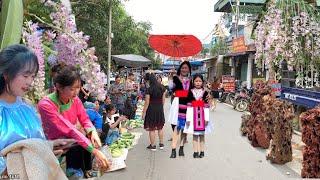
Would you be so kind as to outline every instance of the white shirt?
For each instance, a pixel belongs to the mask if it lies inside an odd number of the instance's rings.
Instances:
[[[119,114],[115,114],[111,116],[111,120],[108,116],[107,119],[107,121],[110,125],[114,123],[115,123],[115,122],[114,118],[117,117],[121,116]]]

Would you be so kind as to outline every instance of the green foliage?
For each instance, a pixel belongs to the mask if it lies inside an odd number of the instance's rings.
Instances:
[[[48,23],[51,23],[50,14],[52,11],[52,9],[50,7],[46,6],[38,0],[24,0],[24,12],[26,20],[28,21],[32,20],[33,22],[37,22],[37,19],[33,16],[35,15],[43,20]],[[40,24],[43,26],[44,26],[44,24]]]
[[[0,24],[0,49],[4,48],[10,45],[19,43],[21,39],[22,28],[23,22],[23,4],[22,0],[3,0],[2,3],[1,11]]]
[[[128,15],[120,1],[112,1],[112,31],[114,36],[112,40],[112,54],[136,54],[144,56],[149,59],[154,60],[154,55],[153,50],[149,46],[147,41],[149,32],[151,29],[151,24],[148,22],[135,22],[132,17]],[[82,31],[91,37],[89,44],[96,48],[96,53],[98,57],[103,69],[107,68],[108,47],[107,40],[108,36],[109,14],[109,0],[93,1],[83,1],[79,2],[75,0],[71,0],[73,12],[74,12],[78,29]]]
[[[202,55],[206,55],[210,50],[207,48],[203,48],[201,51],[201,53]]]
[[[162,62],[160,56],[158,55],[155,60],[152,61],[152,66],[151,64],[152,68],[153,69],[161,69],[161,66]]]
[[[228,52],[228,47],[226,43],[226,42],[221,39],[219,39],[216,44],[214,44],[210,51],[211,56],[216,56],[220,55],[225,54]]]
[[[245,14],[260,14],[264,10],[262,6],[260,4],[259,6],[255,5],[241,5],[239,8],[239,12]]]

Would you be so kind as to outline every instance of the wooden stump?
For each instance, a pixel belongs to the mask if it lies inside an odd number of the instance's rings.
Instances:
[[[304,178],[320,178],[320,106],[316,107],[316,108],[309,110],[301,115],[300,117],[302,125],[302,141],[307,145],[304,147],[303,154],[303,159],[301,175]]]

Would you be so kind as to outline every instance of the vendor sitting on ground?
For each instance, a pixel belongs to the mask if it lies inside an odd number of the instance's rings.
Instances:
[[[93,104],[93,102],[86,101],[84,104],[85,109],[86,107],[86,112],[89,117],[89,118],[95,127],[98,133],[101,134],[102,130],[103,119],[101,115],[100,115],[98,111],[100,106],[98,101],[96,99]]]
[[[105,123],[105,118],[99,114],[98,111],[100,108],[99,101],[96,100],[94,103],[90,102],[85,102],[84,105],[86,109],[86,111],[91,121],[97,130],[101,141],[103,145],[105,144],[105,140],[109,131],[110,127],[109,123]],[[104,117],[106,117],[106,113],[105,111],[105,115]]]
[[[126,116],[129,119],[134,119],[135,117],[136,110],[136,106],[135,106],[131,103],[132,101],[131,97],[128,97],[125,102],[124,105],[124,110],[122,111],[122,115]]]
[[[116,112],[117,111],[115,106],[113,105],[108,105],[106,109],[107,114],[106,115],[106,122],[104,123],[108,123],[110,127],[109,131],[105,140],[106,144],[109,145],[111,144],[118,139],[119,135],[119,129],[118,129],[120,122],[128,120],[126,116],[119,116],[119,114],[115,114]]]

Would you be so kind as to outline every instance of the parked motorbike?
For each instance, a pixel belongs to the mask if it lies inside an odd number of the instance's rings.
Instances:
[[[236,95],[234,102],[235,102],[234,105],[234,109],[240,112],[246,111],[249,107],[250,102],[253,91],[252,89],[248,90],[247,88],[243,88],[241,91],[240,89],[240,93]]]
[[[221,91],[219,94],[219,100],[222,104],[223,103],[225,102],[230,104],[233,105],[234,103],[235,93],[233,92],[225,92]]]

